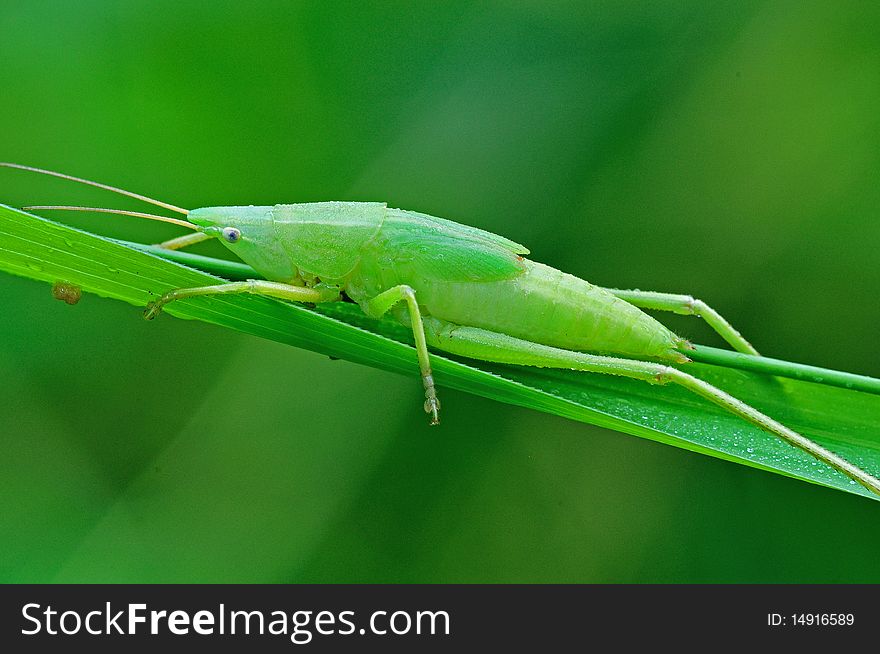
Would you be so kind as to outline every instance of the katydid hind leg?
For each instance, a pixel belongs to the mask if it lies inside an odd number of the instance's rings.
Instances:
[[[688,295],[636,290],[605,289],[616,296],[640,308],[672,312],[681,315],[687,315],[699,317],[731,346],[734,350],[747,355],[759,356],[758,351],[724,317],[703,301]],[[787,393],[787,382],[779,378],[762,376],[761,381],[771,393]],[[694,347],[687,343],[688,348]]]
[[[706,303],[689,295],[664,293],[649,291],[614,289],[609,288],[605,290],[639,308],[667,311],[683,315],[693,315],[701,318],[732,347],[743,354],[758,355],[758,351],[724,318],[716,311]]]
[[[290,301],[316,303],[336,301],[340,297],[338,289],[330,287],[316,287],[310,288],[263,280],[248,280],[246,281],[200,287],[184,288],[173,290],[164,294],[157,300],[149,303],[145,309],[144,314],[145,319],[151,320],[157,316],[168,303],[183,299],[202,296],[237,294],[247,293],[266,296]]]
[[[804,451],[880,496],[880,481],[862,469],[725,392],[685,372],[664,364],[596,355],[552,347],[477,328],[461,326],[429,317],[425,319],[426,338],[433,347],[466,357],[493,362],[551,368],[569,369],[628,377],[654,383],[674,383],[681,386]]]
[[[400,302],[406,303],[413,332],[425,397],[424,408],[426,413],[430,415],[432,425],[439,424],[439,416],[440,404],[437,394],[430,363],[423,319],[416,298],[415,292],[410,286],[400,285],[388,289],[362,304],[362,308],[367,315],[378,319]]]

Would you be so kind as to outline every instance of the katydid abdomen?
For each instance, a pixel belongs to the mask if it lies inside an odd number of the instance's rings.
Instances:
[[[681,361],[683,356],[674,349],[684,342],[654,318],[602,288],[543,264],[523,259],[524,271],[515,278],[488,282],[438,280],[421,276],[407,264],[376,267],[364,260],[347,283],[347,293],[356,301],[363,301],[388,288],[402,284],[412,287],[423,314],[456,324],[477,327],[564,349]],[[395,312],[399,320],[408,326],[410,318],[402,312]]]

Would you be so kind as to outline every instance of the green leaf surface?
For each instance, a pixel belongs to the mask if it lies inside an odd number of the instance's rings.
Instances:
[[[432,358],[437,384],[505,402],[563,416],[876,499],[870,492],[805,454],[682,389],[654,386],[633,380],[567,371],[496,365],[435,354]],[[81,290],[143,306],[163,292],[176,288],[217,283],[218,277],[191,266],[217,270],[230,278],[247,273],[246,267],[190,255],[171,255],[192,265],[182,265],[127,245],[75,229],[0,204],[0,270],[51,283],[63,281],[81,286]],[[302,348],[415,377],[419,373],[408,330],[390,321],[375,322],[365,317],[355,305],[338,303],[313,309],[260,297],[231,296],[189,299],[170,304],[165,312],[180,318],[200,320]],[[713,357],[711,349],[702,347],[703,360],[725,361],[728,365],[687,364],[688,371],[745,401],[876,475],[880,473],[880,395],[798,379],[778,379],[759,372],[735,369],[736,358]],[[868,388],[877,381],[851,376]],[[849,375],[827,371],[829,376],[847,379]]]

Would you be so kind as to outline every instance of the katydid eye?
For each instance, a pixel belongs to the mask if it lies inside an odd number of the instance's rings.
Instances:
[[[227,242],[231,243],[235,243],[239,241],[241,237],[241,232],[237,228],[231,227],[226,227],[221,231],[222,236]]]

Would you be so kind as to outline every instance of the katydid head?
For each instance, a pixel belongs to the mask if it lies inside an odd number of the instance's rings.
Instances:
[[[295,277],[318,278],[329,283],[341,283],[357,265],[364,247],[376,234],[384,219],[386,208],[384,203],[357,202],[316,202],[301,204],[282,204],[271,206],[209,207],[191,210],[187,217],[199,231],[216,238],[231,251],[268,279],[276,281],[292,281]]]
[[[275,281],[292,281],[296,276],[297,270],[276,237],[272,214],[272,206],[231,206],[229,207],[208,207],[191,210],[187,216],[197,230],[211,237],[217,238],[222,244],[266,278]]]

